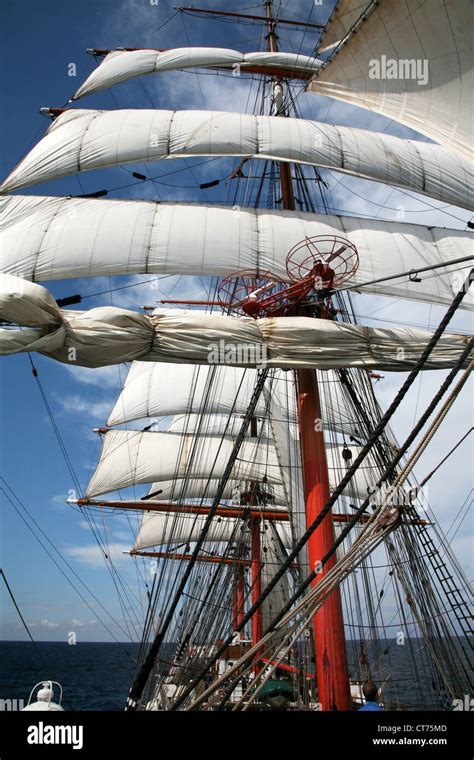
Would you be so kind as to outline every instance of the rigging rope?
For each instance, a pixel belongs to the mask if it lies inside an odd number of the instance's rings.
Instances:
[[[45,663],[43,656],[36,642],[33,637],[23,616],[20,610],[15,598],[12,590],[8,582],[4,572],[2,568],[0,568],[0,574],[3,578],[5,585],[14,605],[17,612],[26,631],[38,654],[44,665]]]
[[[196,562],[202,545],[210,528],[212,520],[218,508],[227,482],[230,476],[254,413],[269,371],[267,368],[258,372],[256,385],[246,414],[242,422],[241,428],[234,444],[233,450],[218,486],[217,491],[201,532],[172,603],[165,619],[157,633],[139,672],[133,682],[130,690],[126,710],[135,710],[155,661],[157,655],[171,621],[181,595],[185,588],[186,583]]]
[[[235,674],[237,679],[241,676],[245,663],[250,668],[254,657],[261,658],[262,647],[274,637],[276,632],[287,626],[290,622],[300,611],[304,611],[303,621],[298,618],[285,635],[282,642],[277,645],[276,651],[271,654],[270,660],[280,651],[288,637],[294,634],[297,629],[304,630],[314,615],[333,591],[363,560],[383,539],[387,534],[393,530],[398,520],[392,518],[385,524],[381,521],[382,513],[386,511],[383,507],[373,515],[349,550],[337,563],[303,598],[294,609],[292,605],[286,605],[260,640],[250,649],[219,679],[215,682],[191,705],[189,709],[194,709],[204,702],[208,696],[218,689],[221,684]],[[228,687],[224,696],[219,698],[221,704],[225,703],[235,687],[235,683],[231,683]],[[251,684],[255,684],[266,668],[264,668],[255,678]],[[270,664],[266,667],[272,672],[277,667]],[[297,600],[295,595],[293,601]]]
[[[4,483],[9,492],[22,508],[36,528],[38,532],[35,532],[31,526],[14,503],[10,495],[6,492],[4,488],[0,488],[4,495],[52,561],[66,580],[113,639],[118,643],[119,641],[91,604],[87,600],[79,590],[72,580],[68,577],[63,569],[43,542],[38,534],[41,533],[65,565],[77,579],[91,596],[122,632],[127,637],[127,632],[122,628],[120,624],[105,607],[81,578],[74,569],[48,537],[15,493],[3,476],[0,476],[0,480]],[[133,656],[128,650],[124,650],[127,655],[134,660]]]
[[[474,427],[472,426],[462,437],[455,445],[438,464],[433,470],[429,472],[427,476],[423,479],[419,485],[419,488],[422,488],[438,470],[473,431]]]
[[[367,455],[395,412],[427,360],[466,294],[474,269],[471,273],[457,294],[435,332],[391,404],[374,430],[371,436],[315,520],[308,528],[263,592],[244,616],[236,631],[241,631],[304,547],[310,537],[328,513]],[[391,465],[377,483],[377,488],[390,475],[433,410],[446,389],[474,347],[474,339],[471,339],[456,365],[448,375],[429,407],[392,461]],[[177,701],[173,704],[172,709],[176,710],[205,675],[210,667],[217,661],[232,642],[233,635],[222,643],[204,669],[200,671]],[[370,501],[370,496],[363,503],[321,562],[323,566],[334,553],[342,541],[365,511]],[[305,590],[317,574],[313,570],[293,597],[289,601],[272,625],[277,623],[279,619]]]

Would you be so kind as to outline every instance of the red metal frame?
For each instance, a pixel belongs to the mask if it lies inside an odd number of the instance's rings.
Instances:
[[[347,239],[335,235],[307,237],[295,245],[288,254],[286,265],[288,277],[292,284],[287,284],[271,272],[266,272],[256,277],[252,269],[233,273],[224,278],[219,286],[218,299],[221,306],[237,314],[257,318],[297,315],[299,306],[312,294],[317,298],[321,317],[330,317],[330,306],[328,298],[333,288],[343,283],[356,271],[358,264],[358,255],[355,246]]]
[[[291,673],[298,674],[303,673],[304,677],[310,680],[316,680],[316,674],[308,672],[287,664],[283,662],[279,662],[277,668],[280,670]],[[266,664],[269,663],[273,665],[277,665],[277,661],[262,657],[260,661]]]
[[[306,237],[292,248],[287,257],[286,268],[289,279],[297,283],[312,273],[316,262],[322,265],[318,271],[313,273],[313,277],[320,277],[322,290],[335,287],[339,287],[351,277],[358,268],[359,260],[357,250],[353,243],[344,237],[337,235],[323,235],[319,236]]]
[[[240,315],[257,318],[269,316],[282,316],[294,313],[299,303],[308,296],[314,286],[314,279],[309,275],[298,283],[290,285],[284,285],[279,278],[269,272],[258,278],[251,272],[244,271],[229,275],[221,283],[218,294],[220,305]],[[263,294],[270,290],[269,296]]]

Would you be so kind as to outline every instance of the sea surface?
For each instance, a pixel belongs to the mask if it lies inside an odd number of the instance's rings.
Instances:
[[[63,686],[63,705],[65,709],[84,710],[123,710],[134,674],[139,645],[126,643],[102,643],[84,642],[70,645],[66,642],[37,642],[37,646],[42,655],[41,659],[35,646],[30,642],[11,642],[1,641],[0,646],[0,699],[23,699],[26,706],[30,692],[34,685],[41,680],[56,680]]]
[[[26,706],[31,689],[37,682],[48,679],[59,681],[64,688],[63,705],[66,710],[123,710],[135,671],[135,664],[139,645],[127,643],[79,643],[71,646],[64,642],[37,642],[38,649],[30,642],[15,642],[1,641],[0,646],[0,699],[23,699]],[[423,669],[421,679],[414,678],[411,658],[407,657],[405,647],[397,646],[391,641],[386,643],[386,656],[390,658],[387,670],[393,673],[393,678],[385,685],[386,693],[399,701],[405,710],[422,709],[435,709],[435,686],[429,673]],[[349,647],[349,666],[351,673],[357,672],[357,655],[358,645],[353,643]],[[423,641],[415,640],[413,644],[420,656],[424,648]]]

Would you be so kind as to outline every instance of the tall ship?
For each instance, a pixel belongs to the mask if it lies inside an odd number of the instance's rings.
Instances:
[[[364,706],[373,683],[383,710],[452,710],[456,701],[472,693],[472,592],[464,571],[429,502],[429,482],[436,470],[415,476],[418,461],[450,423],[449,413],[472,372],[473,336],[452,329],[453,315],[473,308],[471,230],[410,223],[403,211],[394,219],[343,211],[350,188],[340,182],[349,175],[416,199],[427,208],[473,209],[470,110],[472,95],[471,13],[469,0],[341,0],[332,4],[330,15],[311,2],[300,19],[283,3],[265,1],[249,9],[179,7],[172,12],[212,23],[247,24],[260,38],[244,50],[218,46],[218,34],[205,46],[173,47],[165,29],[156,36],[163,48],[89,49],[95,67],[65,104],[40,108],[52,123],[1,184],[0,354],[39,353],[72,369],[125,365],[123,386],[106,421],[96,419],[101,449],[86,489],[71,493],[67,502],[89,522],[108,565],[107,527],[125,518],[133,534],[126,560],[135,570],[142,600],[136,614],[141,634],[136,669],[125,708],[130,711],[351,711]],[[175,72],[192,75],[203,93],[215,79],[226,84],[230,101],[235,83],[248,88],[248,111],[167,109],[162,97],[158,108],[146,86]],[[378,327],[360,323],[360,305],[375,297],[443,307],[443,317],[432,331],[400,320]],[[34,185],[121,166],[127,170],[131,191],[116,200],[105,190],[64,196],[36,195]],[[385,117],[416,135],[411,139],[384,131],[330,124],[331,107],[351,105],[358,120]],[[124,278],[138,275],[160,283],[155,302],[133,311],[120,304]],[[87,309],[69,282],[108,276],[115,303]],[[173,173],[175,159],[192,192],[167,200],[154,193],[156,165],[166,160],[161,177]],[[148,92],[148,108],[119,107],[115,95],[124,81]],[[422,409],[412,393],[423,372],[439,370],[439,388]],[[407,437],[398,441],[392,427],[406,411],[415,419]],[[403,381],[381,401],[384,373],[403,373]],[[329,103],[325,119],[307,118],[302,103]],[[88,97],[111,104],[115,107],[88,108]],[[54,298],[48,287],[62,281],[62,297]],[[450,478],[450,450],[439,464]],[[196,175],[196,157],[206,166],[207,176]],[[138,188],[147,186],[146,199],[137,199]],[[123,604],[124,616],[132,615],[132,602]]]

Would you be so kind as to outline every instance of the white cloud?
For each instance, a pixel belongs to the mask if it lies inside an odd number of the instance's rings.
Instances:
[[[64,548],[64,553],[69,557],[84,565],[97,569],[105,569],[105,559],[102,549],[96,544],[90,544],[88,545],[69,546]],[[109,557],[115,565],[128,557],[122,553],[130,551],[131,543],[111,543],[106,545],[105,549]]]
[[[119,531],[113,530],[113,534],[114,538],[115,539],[119,541],[124,541],[133,542],[134,538],[134,537],[131,532],[131,530],[127,531]]]
[[[51,621],[47,619],[40,619],[42,620],[28,622],[28,626],[31,628],[36,628],[42,630],[54,630],[59,628],[59,623]]]
[[[59,505],[63,506],[66,502],[68,497],[67,494],[58,494],[50,498],[50,503],[55,505]]]
[[[460,536],[456,536],[453,541],[451,547],[455,555],[458,559],[468,579],[472,582],[474,578],[474,556],[472,536],[472,529],[473,525],[472,518],[467,529],[470,533],[468,535]]]
[[[69,621],[67,621],[67,625],[73,628],[94,628],[98,625],[98,621],[95,619],[83,620],[74,618]]]
[[[57,365],[66,371],[72,380],[87,385],[98,386],[102,388],[121,388],[121,374],[123,374],[123,367],[120,372],[117,366],[102,367],[93,369],[85,367],[75,366],[64,364]]]
[[[65,412],[75,414],[87,415],[99,422],[108,418],[115,399],[109,399],[101,401],[96,401],[76,395],[67,395],[58,397],[58,401]]]

